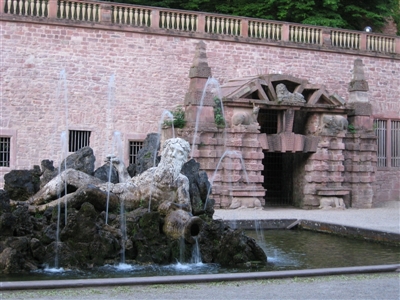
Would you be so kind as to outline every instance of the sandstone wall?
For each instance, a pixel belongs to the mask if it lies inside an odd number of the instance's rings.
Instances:
[[[182,103],[189,84],[188,74],[193,58],[195,46],[199,39],[158,34],[119,31],[117,27],[113,30],[101,30],[88,27],[77,27],[46,24],[24,23],[1,20],[1,73],[1,109],[0,128],[15,131],[17,157],[12,167],[20,169],[30,168],[45,158],[53,159],[57,166],[60,155],[60,134],[66,127],[66,102],[68,107],[68,129],[92,130],[91,143],[97,157],[97,166],[101,165],[110,143],[112,133],[115,129],[122,133],[123,147],[127,149],[128,139],[158,131],[160,118],[164,109],[171,109]],[[306,79],[312,83],[325,85],[329,93],[336,93],[345,99],[348,95],[347,84],[351,80],[353,60],[361,56],[349,52],[327,52],[287,47],[283,42],[281,47],[221,40],[206,39],[208,62],[214,76],[221,84],[232,78],[263,73],[283,73]],[[375,115],[385,115],[389,112],[394,117],[400,118],[400,60],[367,56],[362,56],[365,72],[370,88],[370,99]],[[110,77],[115,74],[115,92],[109,93]],[[377,179],[383,181],[386,175],[394,172],[377,171]],[[0,182],[9,169],[0,168]],[[65,80],[60,79],[60,72],[65,70]]]

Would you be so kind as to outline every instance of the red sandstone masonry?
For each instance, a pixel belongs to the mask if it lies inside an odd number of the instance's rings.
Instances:
[[[59,73],[64,68],[67,74],[69,110],[69,127],[92,131],[91,143],[97,157],[97,165],[101,165],[105,145],[111,138],[105,125],[107,112],[107,87],[111,73],[116,75],[116,102],[113,108],[115,117],[114,130],[121,131],[126,150],[127,141],[126,135],[132,133],[142,134],[157,131],[159,118],[163,109],[172,109],[183,102],[183,98],[189,84],[188,71],[192,62],[195,45],[202,36],[190,37],[185,35],[172,37],[165,32],[154,35],[148,32],[124,32],[124,28],[112,25],[105,30],[82,23],[76,28],[73,22],[59,22],[55,24],[38,23],[34,24],[20,23],[2,18],[2,42],[0,46],[3,57],[2,64],[2,113],[0,123],[7,124],[6,128],[17,130],[18,148],[18,158],[13,166],[20,169],[30,168],[45,158],[53,159],[57,166],[60,156],[59,135],[64,128],[62,117],[65,111],[56,98]],[[307,79],[312,83],[325,84],[329,92],[336,92],[345,99],[348,95],[347,84],[351,79],[353,60],[364,53],[352,51],[322,52],[312,48],[301,48],[283,44],[279,45],[245,44],[226,39],[215,40],[207,38],[207,56],[213,75],[222,83],[234,77],[257,74],[260,69],[268,73],[280,72]],[[393,114],[399,118],[400,104],[397,97],[400,85],[399,60],[395,58],[364,56],[363,60],[370,87],[370,99],[375,114]],[[326,152],[313,157],[320,160],[341,159],[340,155],[331,157]],[[245,159],[262,160],[262,153],[255,152]],[[370,161],[372,156],[366,155],[353,160]],[[385,182],[385,175],[393,171],[384,172],[379,177],[380,182]],[[206,144],[215,144],[215,138],[211,137]],[[206,167],[211,171],[217,162]],[[396,177],[387,177],[394,184]],[[7,173],[8,169],[0,171],[0,175]]]

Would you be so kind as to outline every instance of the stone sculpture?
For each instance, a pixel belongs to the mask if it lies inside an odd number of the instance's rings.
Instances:
[[[114,184],[110,183],[105,183],[101,180],[76,169],[68,169],[64,171],[50,181],[36,194],[27,202],[32,205],[36,205],[35,210],[42,211],[50,206],[54,206],[56,201],[48,201],[60,195],[64,188],[65,180],[69,186],[71,186],[78,190],[89,185],[94,186],[105,192],[109,191],[124,201],[127,209],[135,208],[140,201],[148,200],[151,197],[153,208],[157,209],[161,202],[165,202],[163,207],[168,206],[166,203],[173,202],[179,204],[188,211],[191,209],[188,191],[188,182],[186,177],[180,173],[182,166],[186,161],[190,146],[185,140],[177,138],[168,140],[165,143],[160,164],[157,167],[151,168],[139,175],[131,178],[127,172],[123,163],[117,159],[112,157],[107,157],[116,168],[119,176],[119,183]],[[73,202],[73,193],[68,196],[68,202]]]
[[[0,273],[4,274],[29,272],[54,263],[56,253],[58,253],[58,266],[73,269],[82,269],[120,262],[122,252],[127,263],[146,263],[165,264],[173,262],[178,258],[188,261],[192,253],[192,246],[186,247],[182,251],[182,240],[185,245],[195,244],[199,246],[203,263],[218,263],[224,266],[243,266],[249,263],[265,264],[266,260],[265,254],[252,238],[246,237],[242,231],[232,230],[220,220],[213,220],[213,199],[207,199],[210,184],[204,171],[199,172],[199,164],[192,160],[183,167],[186,176],[180,173],[189,151],[189,144],[181,139],[170,139],[165,142],[159,166],[148,169],[136,177],[131,178],[122,163],[114,157],[109,157],[108,161],[113,164],[119,174],[119,183],[109,184],[98,178],[79,170],[67,169],[48,182],[41,190],[28,200],[18,199],[11,200],[7,191],[0,190]],[[76,190],[58,199],[67,182],[69,191]],[[107,219],[105,209],[109,199],[109,213]],[[68,207],[64,210],[64,202],[68,203]],[[107,196],[108,188],[111,192]]]
[[[306,101],[303,95],[297,92],[292,93],[288,91],[287,87],[283,84],[281,83],[276,86],[276,90],[277,98],[278,102],[286,101],[287,102],[296,102],[305,103]]]
[[[338,197],[322,197],[320,200],[320,204],[319,208],[322,209],[329,209],[333,208],[340,209],[345,209],[345,205],[343,199]]]
[[[342,116],[338,115],[324,115],[322,118],[322,124],[323,122],[322,129],[323,133],[328,134],[336,134],[345,130],[347,130],[348,126],[348,122],[346,118]]]
[[[258,115],[260,108],[258,105],[257,107],[253,101],[253,109],[251,113],[246,111],[242,111],[234,113],[232,117],[232,124],[236,126],[241,125],[249,125],[257,123]]]

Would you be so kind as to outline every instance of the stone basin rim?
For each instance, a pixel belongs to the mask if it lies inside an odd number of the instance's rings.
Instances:
[[[392,264],[390,265],[360,266],[352,267],[329,268],[298,270],[272,271],[264,272],[235,273],[221,274],[178,275],[172,276],[137,277],[123,278],[78,279],[60,280],[24,281],[18,281],[0,282],[0,291],[11,290],[32,290],[45,289],[68,288],[96,287],[109,286],[136,286],[141,285],[164,284],[201,283],[223,281],[261,280],[264,279],[279,279],[299,277],[305,277],[352,274],[400,272],[400,264]]]

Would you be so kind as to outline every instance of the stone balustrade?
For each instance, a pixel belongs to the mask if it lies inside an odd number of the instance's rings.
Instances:
[[[205,34],[212,35],[208,38],[217,38],[217,36],[224,36],[228,38],[246,38],[245,41],[262,43],[285,42],[292,43],[297,47],[314,45],[320,48],[325,47],[338,51],[349,50],[357,50],[380,55],[400,55],[400,37],[373,33],[299,24],[208,13],[132,5],[120,3],[98,1],[68,0],[0,0],[0,15],[15,15],[34,18],[59,19],[107,25],[111,24],[136,28],[150,28],[166,30],[166,34],[178,34],[183,32]]]

